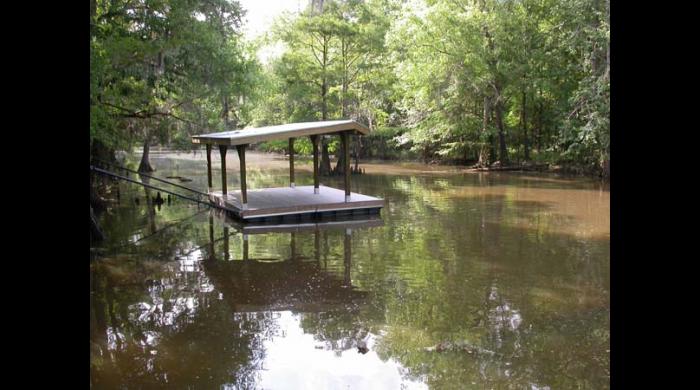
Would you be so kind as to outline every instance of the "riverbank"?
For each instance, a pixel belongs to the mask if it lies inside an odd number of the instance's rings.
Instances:
[[[467,165],[463,162],[434,160],[428,163],[417,160],[369,159],[360,159],[359,166],[365,173],[386,174],[399,174],[403,173],[420,174],[427,174],[451,172],[467,173],[500,172],[515,172],[545,174],[565,178],[587,178],[609,182],[609,176],[604,178],[596,168],[569,164],[562,164],[527,162],[523,162],[502,166],[497,162],[488,167],[477,167],[472,163]],[[288,159],[287,154],[273,151],[267,151],[251,150],[248,154],[248,162],[267,167],[274,168],[286,166]],[[158,146],[152,148],[150,153],[153,158],[161,158],[169,156],[176,156],[180,159],[191,160],[200,160],[206,158],[204,149],[187,151]],[[296,155],[297,163],[296,169],[312,171],[311,163],[312,155]],[[128,155],[132,159],[140,156],[143,151],[139,148],[135,148],[133,152],[129,153],[121,151],[117,153],[119,160],[124,161],[124,157]],[[237,157],[230,155],[226,157],[228,166],[238,165]],[[220,161],[219,153],[212,153],[212,161]],[[335,155],[330,155],[331,165],[335,167],[336,159]],[[354,158],[350,163],[354,167]]]

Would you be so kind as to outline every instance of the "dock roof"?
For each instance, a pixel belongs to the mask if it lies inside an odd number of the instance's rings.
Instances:
[[[326,121],[306,122],[254,128],[248,128],[230,131],[197,135],[192,137],[192,143],[199,144],[238,145],[248,144],[265,141],[334,133],[346,131],[354,131],[357,133],[365,135],[369,133],[369,129],[365,126],[353,120],[336,120],[332,121]]]

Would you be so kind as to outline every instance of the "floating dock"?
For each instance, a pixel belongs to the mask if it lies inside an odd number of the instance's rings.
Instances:
[[[209,197],[211,202],[228,211],[231,215],[244,221],[296,221],[310,219],[317,219],[342,215],[367,215],[378,214],[385,203],[381,198],[350,192],[350,136],[369,134],[368,128],[352,120],[329,121],[296,123],[198,135],[192,137],[193,144],[206,144]],[[288,138],[289,145],[290,179],[289,187],[271,188],[248,190],[246,179],[245,150],[250,143]],[[320,137],[335,134],[340,136],[343,162],[344,190],[319,185],[319,147]],[[294,169],[294,145],[295,137],[309,136],[313,147],[314,186],[295,186]],[[230,146],[235,146],[240,160],[241,189],[236,191],[229,192],[227,186],[226,152]],[[221,155],[222,189],[217,191],[213,189],[211,169],[211,151],[213,145],[217,145]]]

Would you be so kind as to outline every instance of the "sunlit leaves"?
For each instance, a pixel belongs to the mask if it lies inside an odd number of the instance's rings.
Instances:
[[[391,55],[393,69],[398,79],[396,109],[400,113],[399,122],[412,128],[402,139],[415,150],[421,150],[426,157],[454,158],[461,154],[468,156],[496,141],[493,106],[488,126],[484,129],[483,104],[485,98],[494,99],[497,94],[502,105],[507,144],[515,146],[509,154],[523,153],[521,147],[527,135],[530,144],[543,154],[547,150],[557,151],[557,155],[546,156],[550,161],[562,158],[575,163],[586,163],[606,158],[609,140],[609,77],[606,69],[609,34],[606,5],[586,0],[553,1],[549,0],[528,0],[516,2],[488,1],[473,2],[450,0],[404,2],[399,18],[394,20],[386,38]],[[526,100],[526,124],[522,124],[523,94]],[[529,134],[523,134],[525,125]]]
[[[163,142],[175,141],[176,146],[190,148],[192,144],[181,142],[193,133],[223,130],[227,124],[224,118],[232,118],[233,124],[246,121],[245,95],[250,94],[254,80],[249,74],[256,71],[253,54],[247,49],[238,32],[243,12],[237,1],[146,0],[141,2],[119,1],[97,1],[91,32],[91,136],[114,148],[125,148],[137,140],[147,139]],[[229,101],[228,112],[223,109],[223,101]]]

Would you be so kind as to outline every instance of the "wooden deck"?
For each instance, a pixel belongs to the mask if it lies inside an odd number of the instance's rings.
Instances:
[[[229,192],[224,196],[221,191],[210,191],[210,200],[220,206],[225,208],[234,216],[247,221],[252,220],[258,221],[283,217],[321,217],[336,214],[376,214],[384,205],[385,200],[357,193],[351,193],[350,200],[345,201],[345,191],[325,186],[319,186],[319,194],[314,194],[314,186],[299,186],[294,188],[290,187],[267,188],[247,191],[248,206],[246,210],[242,209],[241,195],[240,191]]]

